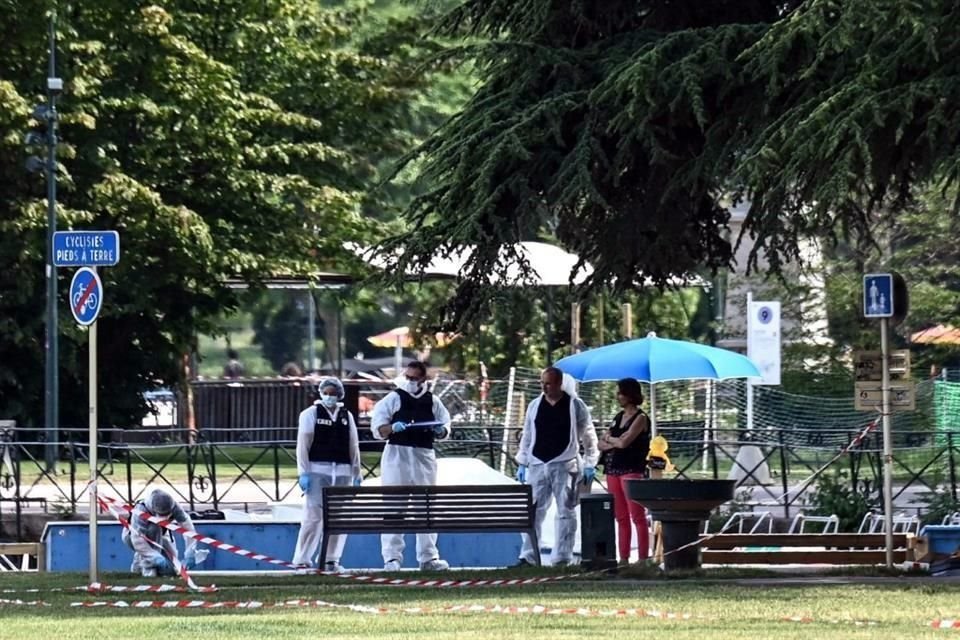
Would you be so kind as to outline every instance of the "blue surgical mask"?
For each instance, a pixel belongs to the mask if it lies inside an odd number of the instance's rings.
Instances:
[[[337,406],[339,399],[337,396],[323,395],[321,397],[321,401],[324,406],[328,408],[333,408]]]

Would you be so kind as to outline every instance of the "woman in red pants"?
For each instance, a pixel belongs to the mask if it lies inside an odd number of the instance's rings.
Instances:
[[[625,378],[617,382],[617,399],[622,409],[615,417],[612,425],[599,443],[599,449],[604,452],[604,466],[608,489],[614,498],[615,518],[618,526],[619,564],[624,565],[629,563],[631,544],[631,521],[636,528],[639,556],[642,561],[649,557],[649,532],[644,507],[626,497],[626,480],[647,478],[646,460],[650,443],[650,425],[648,417],[640,408],[643,398],[641,386],[635,379]]]

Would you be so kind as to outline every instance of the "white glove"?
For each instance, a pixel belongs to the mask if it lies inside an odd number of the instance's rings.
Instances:
[[[201,548],[197,548],[194,553],[194,565],[202,564],[209,554],[209,549]]]

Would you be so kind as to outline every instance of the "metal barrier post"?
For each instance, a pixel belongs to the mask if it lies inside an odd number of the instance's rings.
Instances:
[[[949,473],[953,500],[956,501],[958,496],[957,489],[957,477],[954,450],[953,432],[951,431],[947,433],[949,468]]]
[[[784,498],[784,517],[790,518],[790,508],[788,468],[788,463],[782,429],[778,429],[779,452],[781,467],[781,476],[782,490]]]

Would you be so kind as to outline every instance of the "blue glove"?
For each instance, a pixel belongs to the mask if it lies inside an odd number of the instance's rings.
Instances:
[[[298,482],[299,486],[304,493],[308,492],[310,487],[310,481],[309,474],[305,473],[299,474]]]
[[[159,575],[168,574],[174,574],[174,568],[171,562],[164,556],[159,556],[154,559],[154,565]]]
[[[527,465],[519,465],[517,471],[516,475],[516,479],[521,483],[526,483],[527,473]]]
[[[357,477],[353,479],[353,486],[355,487],[360,487],[362,483],[362,479],[359,477]]]
[[[401,421],[396,421],[391,426],[393,433],[400,433],[406,429],[408,423]]]
[[[184,561],[188,568],[193,567],[196,563],[196,559],[195,550],[192,548],[186,552],[184,556]]]
[[[442,437],[446,434],[446,429],[444,425],[437,425],[433,427],[433,431],[436,437]]]
[[[595,479],[596,473],[595,467],[591,466],[586,466],[583,470],[583,480],[584,484],[589,484]]]

